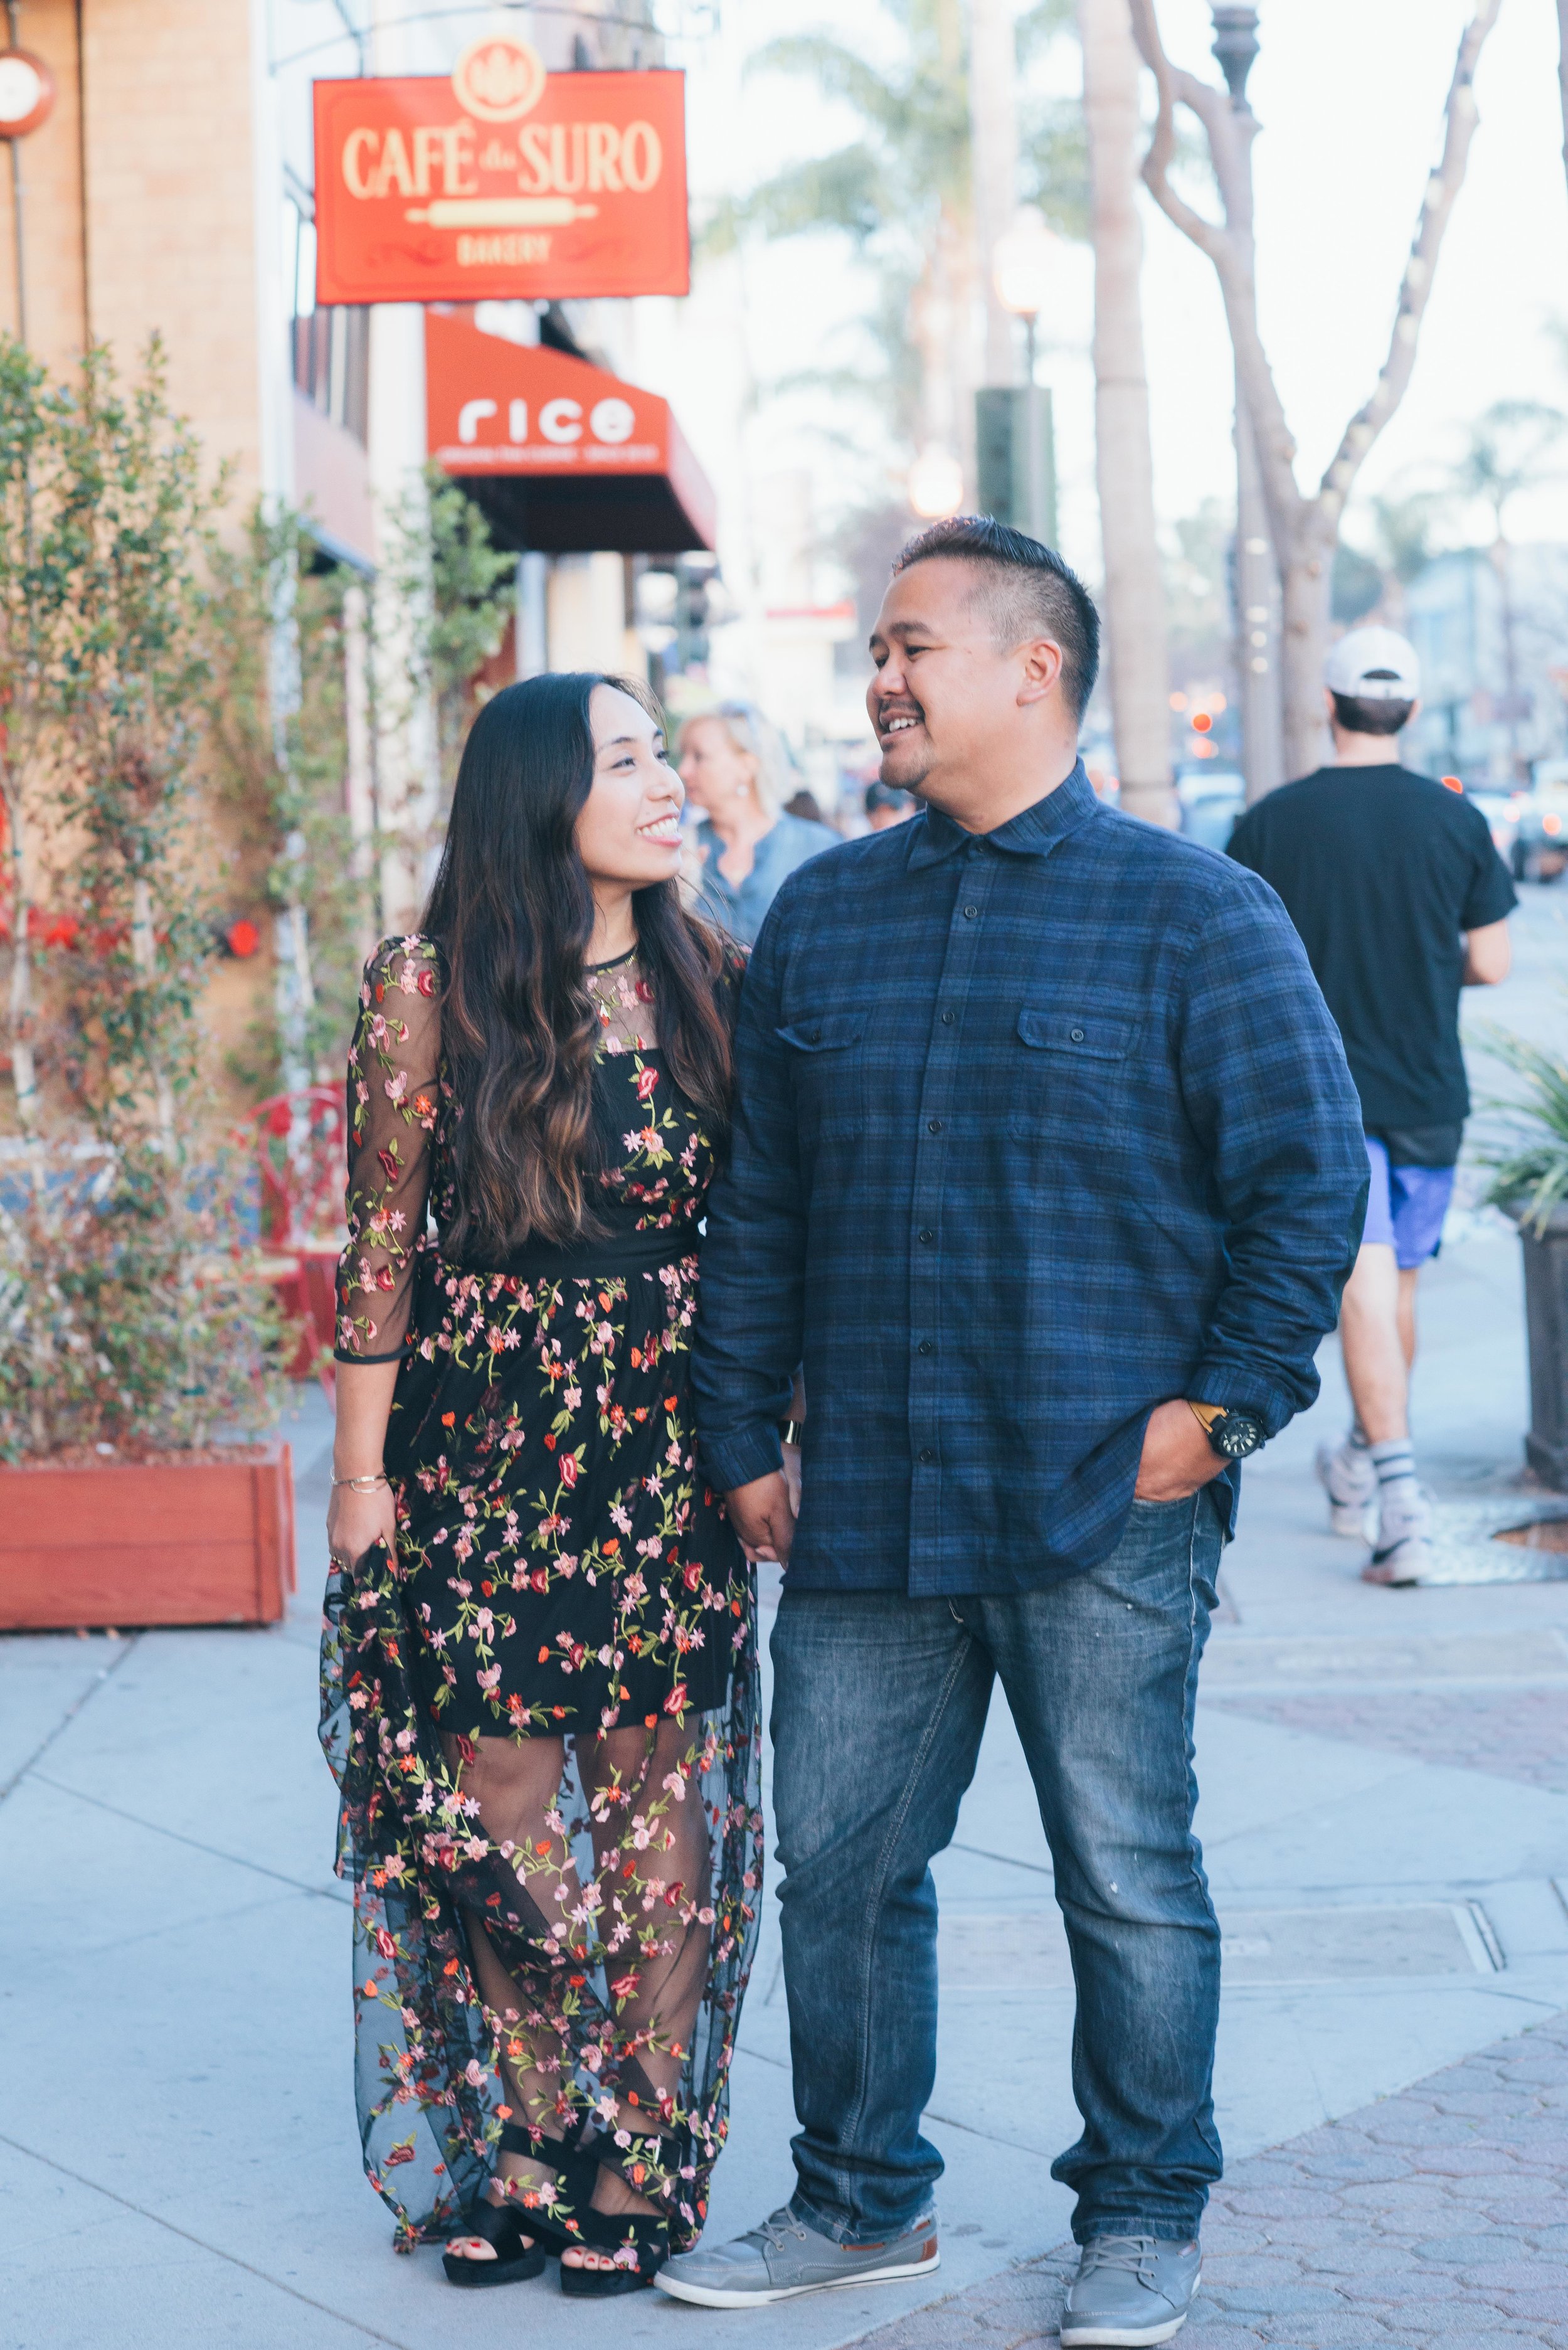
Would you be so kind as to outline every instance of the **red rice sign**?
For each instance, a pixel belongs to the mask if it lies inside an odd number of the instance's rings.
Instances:
[[[493,34],[471,45],[449,78],[369,78],[314,84],[318,303],[330,304],[686,294],[690,281],[682,73],[672,70],[546,72],[531,45],[511,34]]]

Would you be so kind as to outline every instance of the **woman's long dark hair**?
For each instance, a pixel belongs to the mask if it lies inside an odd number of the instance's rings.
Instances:
[[[585,972],[595,905],[574,833],[595,775],[589,701],[600,684],[626,692],[664,723],[645,686],[616,675],[546,673],[501,690],[479,712],[463,748],[444,846],[423,923],[444,954],[443,1051],[459,1112],[452,1125],[458,1209],[446,1245],[482,1258],[503,1255],[531,1237],[562,1243],[597,1232],[590,1184],[602,1150],[595,1114],[594,1067],[600,1026]],[[636,892],[632,904],[643,974],[654,992],[659,1044],[678,1084],[706,1120],[716,1148],[727,1138],[732,1082],[730,1032],[717,1000],[725,955],[719,935],[684,909],[674,879]]]

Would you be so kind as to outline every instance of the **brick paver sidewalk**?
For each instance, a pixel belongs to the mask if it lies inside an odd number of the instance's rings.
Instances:
[[[1568,2013],[1472,2055],[1402,2093],[1234,2166],[1211,2200],[1204,2229],[1205,2280],[1194,2314],[1178,2340],[1187,2350],[1568,2350]],[[859,2350],[1023,2350],[1052,2344],[1075,2251],[1072,2245],[863,2337]]]
[[[1454,1691],[1383,1690],[1375,1693],[1312,1691],[1266,1697],[1221,1697],[1206,1700],[1217,1709],[1325,1736],[1345,1739],[1423,1762],[1469,1768],[1568,1794],[1568,1739],[1563,1738],[1564,1698],[1561,1681],[1554,1686],[1489,1690],[1466,1689],[1459,1703]]]

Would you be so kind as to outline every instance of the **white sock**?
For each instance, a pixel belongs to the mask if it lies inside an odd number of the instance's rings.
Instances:
[[[1379,1543],[1382,1547],[1418,1526],[1423,1515],[1421,1498],[1416,1477],[1412,1444],[1408,1438],[1371,1445],[1368,1449],[1377,1474],[1379,1512]]]

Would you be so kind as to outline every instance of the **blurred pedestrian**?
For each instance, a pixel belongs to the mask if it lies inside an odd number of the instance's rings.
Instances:
[[[787,876],[823,850],[838,845],[838,836],[822,823],[785,813],[784,803],[794,786],[787,756],[772,723],[748,704],[727,702],[691,717],[680,730],[680,771],[691,806],[701,814],[696,835],[702,865],[694,885],[698,910],[721,925],[742,945],[751,946],[779,888]]]
[[[917,814],[917,802],[911,794],[874,780],[867,788],[865,794],[865,811],[868,828],[874,832],[884,830],[910,819]]]
[[[368,964],[349,1066],[348,1243],[341,1262],[322,1739],[341,1784],[341,1866],[353,1881],[360,2120],[366,2168],[410,2242],[445,2234],[447,2279],[473,2288],[533,2277],[558,2252],[562,2291],[579,2297],[627,2293],[695,2233],[726,2125],[729,2058],[749,1962],[762,1834],[750,1569],[695,1463],[687,1376],[705,1191],[729,1122],[737,954],[678,895],[681,792],[645,689],[620,678],[543,674],[496,693],[470,731],[423,931],[386,941]]]
[[[1341,1035],[1361,1102],[1371,1187],[1362,1245],[1342,1303],[1340,1340],[1355,1417],[1338,1448],[1320,1447],[1317,1463],[1334,1532],[1372,1544],[1366,1579],[1389,1585],[1418,1581],[1428,1566],[1429,1506],[1417,1481],[1408,1416],[1409,1377],[1416,1352],[1415,1294],[1420,1269],[1438,1249],[1469,1101],[1457,1020],[1462,986],[1498,984],[1511,969],[1507,918],[1517,898],[1482,813],[1459,794],[1398,764],[1397,737],[1419,710],[1419,665],[1413,646],[1396,631],[1374,626],[1352,630],[1331,650],[1324,673],[1334,762],[1263,798],[1241,817],[1229,843],[1231,856],[1272,885],[1293,920]]]
[[[803,787],[794,792],[785,803],[784,812],[786,816],[817,825],[826,823],[822,810],[814,792]]]
[[[711,1198],[694,1374],[703,1460],[751,1553],[789,1564],[773,1638],[774,1777],[795,2106],[794,2198],[749,2234],[673,2259],[658,2282],[677,2298],[724,2308],[931,2272],[939,2256],[933,2191],[943,2165],[919,2126],[936,2071],[937,1910],[928,1864],[950,1840],[1000,1676],[1033,1779],[1067,1930],[1078,2001],[1072,2067],[1084,2132],[1053,2172],[1075,2189],[1082,2261],[1061,2329],[1064,2345],[1156,2344],[1177,2332],[1197,2287],[1199,2220],[1221,2161],[1210,2100],[1220,1941],[1193,1831],[1193,1699],[1241,1460],[1314,1397],[1314,1357],[1354,1255],[1367,1181],[1354,1088],[1299,942],[1272,894],[1212,853],[1101,806],[1076,755],[1078,723],[1096,672],[1098,622],[1088,595],[1054,552],[992,520],[938,524],[904,550],[875,628],[868,704],[888,785],[919,794],[925,812],[794,875],[766,920],[742,993],[733,1153]],[[798,1526],[780,1464],[779,1426],[801,1361],[807,1404]]]

